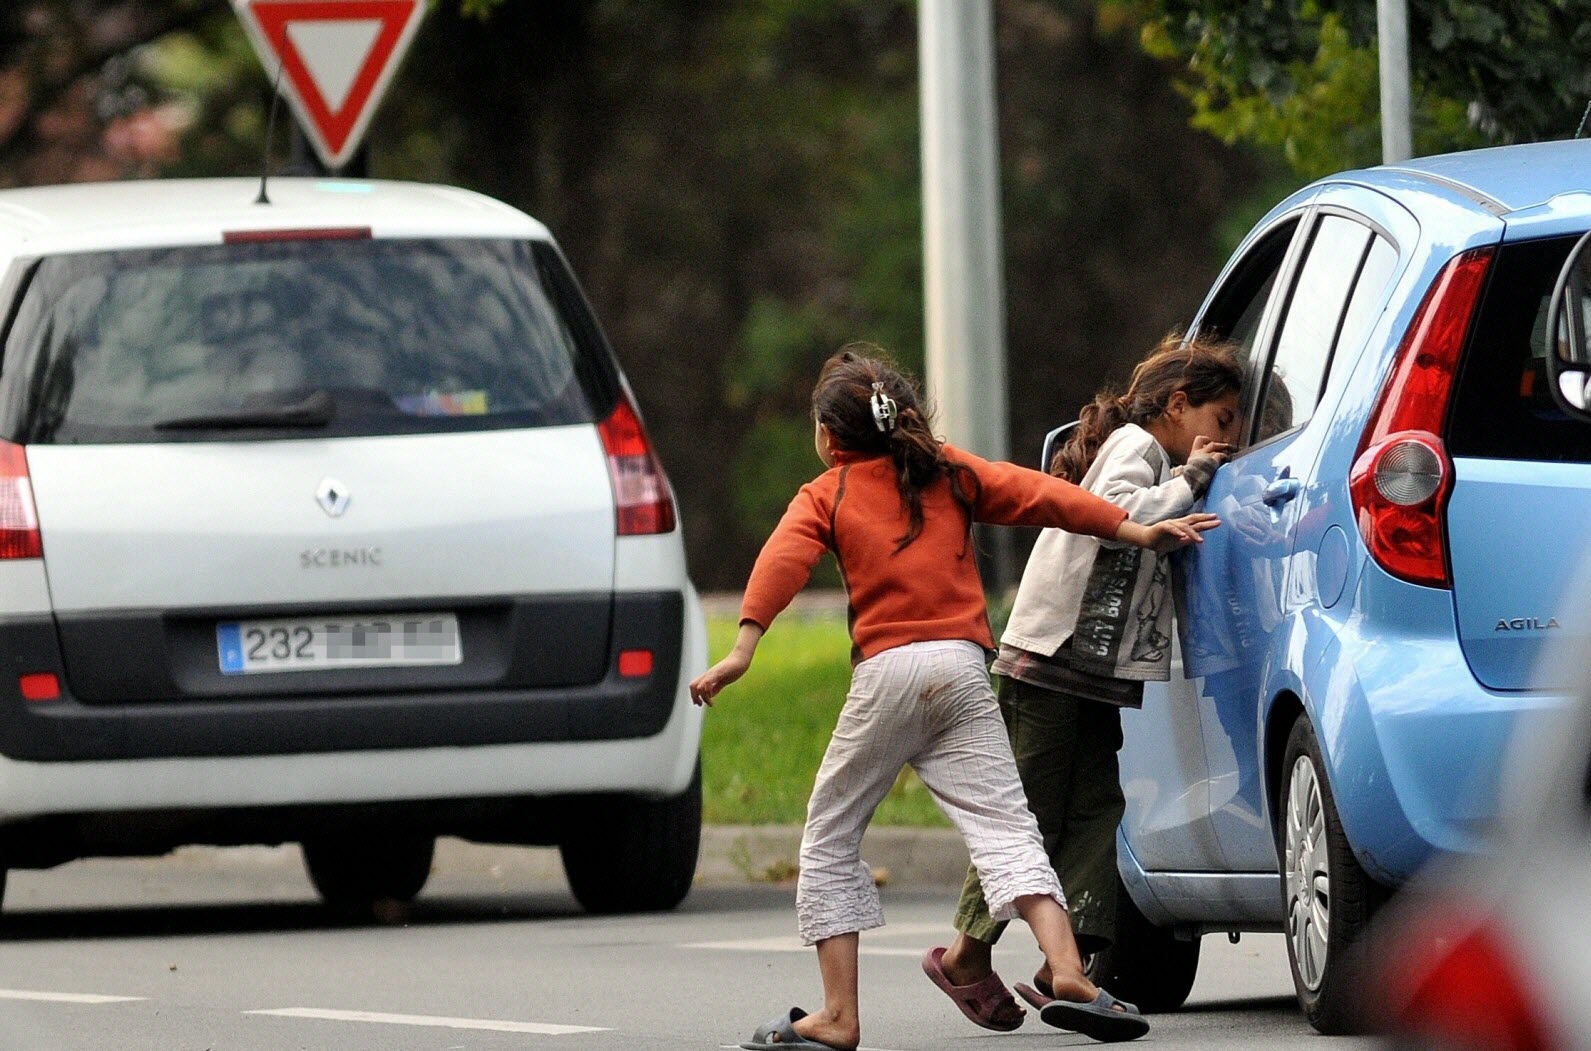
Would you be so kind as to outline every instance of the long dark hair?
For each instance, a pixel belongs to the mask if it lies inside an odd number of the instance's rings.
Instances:
[[[1174,332],[1167,335],[1134,370],[1126,393],[1118,396],[1106,389],[1081,411],[1080,422],[1051,460],[1050,473],[1078,484],[1082,482],[1108,435],[1126,423],[1142,426],[1161,416],[1174,392],[1183,391],[1194,407],[1242,389],[1243,371],[1232,344],[1202,337],[1189,340]]]
[[[908,530],[897,540],[897,553],[918,537],[923,529],[922,491],[942,476],[948,476],[952,495],[967,513],[969,536],[973,509],[981,489],[972,468],[949,460],[930,429],[930,417],[913,382],[890,363],[879,346],[852,342],[830,357],[822,367],[813,393],[812,408],[814,419],[828,428],[838,449],[869,455],[888,455],[892,461],[902,505],[908,512]],[[894,420],[882,428],[873,408],[875,390],[895,403]]]

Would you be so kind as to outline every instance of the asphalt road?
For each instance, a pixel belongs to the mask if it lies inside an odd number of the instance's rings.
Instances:
[[[812,1006],[819,1000],[815,958],[794,939],[791,889],[756,885],[701,885],[675,914],[638,918],[585,918],[568,894],[551,853],[454,845],[442,854],[428,890],[412,908],[377,925],[338,924],[319,908],[293,849],[186,850],[163,860],[83,861],[44,873],[12,873],[0,943],[0,1051],[279,1051],[297,1049],[465,1051],[540,1048],[572,1051],[731,1048],[759,1022],[794,1003]],[[1034,1017],[1016,1034],[989,1034],[966,1023],[919,972],[921,950],[945,938],[955,889],[885,888],[889,927],[863,936],[864,1048],[912,1051],[1090,1046],[1083,1037],[1044,1028]],[[1156,1018],[1144,1045],[1165,1048],[1280,1048],[1314,1036],[1295,1008],[1279,936],[1248,936],[1238,945],[1208,937],[1199,980],[1187,1009]],[[1020,979],[1037,961],[1027,931],[1014,926],[996,956],[1008,980]],[[1368,1044],[1337,1038],[1321,1045],[1344,1051]]]

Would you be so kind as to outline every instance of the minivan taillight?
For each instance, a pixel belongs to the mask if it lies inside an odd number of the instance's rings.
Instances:
[[[25,453],[21,446],[0,439],[0,559],[42,558],[42,546]]]
[[[1417,311],[1396,354],[1392,370],[1362,438],[1350,476],[1350,493],[1360,530],[1371,556],[1388,573],[1413,583],[1444,588],[1452,586],[1445,555],[1445,507],[1452,485],[1452,465],[1440,437],[1463,345],[1494,251],[1490,247],[1464,252],[1445,266]]]
[[[617,531],[620,536],[668,533],[676,527],[676,514],[671,488],[636,412],[627,395],[623,395],[610,415],[597,425],[605,450],[617,509]]]

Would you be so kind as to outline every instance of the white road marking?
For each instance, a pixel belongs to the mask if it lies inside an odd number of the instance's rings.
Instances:
[[[609,1031],[604,1028],[555,1024],[411,1015],[309,1008],[281,1008],[248,1011],[244,1014],[341,1021],[494,1031],[543,1035],[563,1035]]]
[[[0,989],[0,999],[88,1004],[99,1004],[140,1001],[147,998],[122,996]]]

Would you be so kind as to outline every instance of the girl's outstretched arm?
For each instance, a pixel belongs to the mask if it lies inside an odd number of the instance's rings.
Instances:
[[[978,480],[978,493],[974,510],[974,520],[991,524],[1055,527],[1108,540],[1114,536],[1126,512],[1098,496],[1068,481],[1010,463],[987,460],[947,444],[943,447],[948,457],[972,469]]]
[[[1130,518],[1122,522],[1115,536],[1117,540],[1163,553],[1167,553],[1198,543],[1202,543],[1201,533],[1218,527],[1220,523],[1216,515],[1208,513],[1196,513],[1177,518],[1163,520],[1150,525],[1143,525],[1133,522]]]
[[[714,696],[722,689],[742,677],[750,665],[764,629],[754,621],[743,620],[740,625],[736,643],[727,655],[690,684],[691,697],[696,704],[711,706]]]

